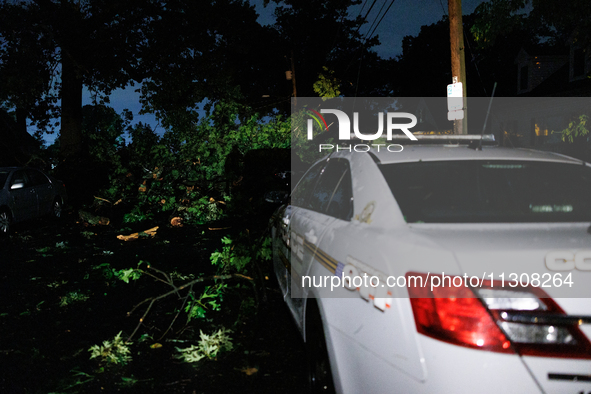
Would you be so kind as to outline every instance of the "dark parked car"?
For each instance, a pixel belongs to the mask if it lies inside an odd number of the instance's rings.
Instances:
[[[5,234],[9,232],[12,224],[49,214],[57,218],[61,217],[63,206],[67,199],[66,188],[62,182],[36,169],[13,167],[0,167],[0,234]]]

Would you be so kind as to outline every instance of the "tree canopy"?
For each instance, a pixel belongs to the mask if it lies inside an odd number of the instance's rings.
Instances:
[[[450,79],[448,19],[423,27],[417,37],[404,37],[402,54],[396,59],[382,59],[371,49],[379,43],[379,38],[363,31],[364,17],[349,14],[350,7],[361,2],[357,0],[275,0],[275,23],[271,26],[260,25],[255,8],[245,0],[190,0],[113,2],[106,0],[38,0],[17,2],[0,0],[0,104],[6,109],[15,111],[21,129],[26,129],[26,118],[44,131],[60,115],[60,144],[63,158],[79,155],[85,142],[83,133],[82,90],[85,85],[93,94],[96,105],[108,104],[110,92],[118,88],[135,86],[141,94],[142,112],[155,114],[165,129],[192,130],[206,111],[219,103],[235,102],[240,122],[256,114],[288,113],[292,87],[284,73],[294,67],[298,96],[394,96],[439,96]],[[499,94],[512,94],[515,77],[513,62],[519,47],[543,39],[548,43],[556,42],[567,34],[581,40],[589,36],[589,23],[580,17],[590,7],[588,2],[577,0],[558,7],[550,0],[493,0],[480,6],[474,15],[464,16],[466,39],[470,95],[488,95],[495,81],[499,82]],[[528,15],[519,12],[525,6],[533,7]]]
[[[377,37],[363,38],[358,29],[364,22],[361,17],[349,18],[346,10],[358,1],[344,0],[295,2],[290,0],[277,3],[275,26],[262,26],[258,21],[254,7],[244,0],[224,0],[213,2],[204,0],[140,1],[113,2],[105,0],[69,1],[41,0],[16,2],[0,0],[0,72],[0,101],[4,107],[17,110],[23,129],[27,118],[45,132],[51,124],[59,125],[62,157],[73,157],[82,153],[82,90],[85,85],[93,94],[96,104],[109,104],[109,95],[114,89],[136,85],[141,93],[143,112],[154,113],[166,128],[190,127],[196,123],[204,105],[231,100],[263,114],[277,108],[284,113],[289,112],[288,102],[292,92],[291,85],[285,78],[293,54],[300,95],[314,95],[313,85],[325,74],[339,82],[342,94],[367,94],[376,92],[375,85],[385,86],[385,76],[376,84],[376,72],[367,73],[363,84],[359,83],[358,63],[363,58],[364,68],[375,70],[381,67],[380,59],[369,49],[378,42]],[[271,96],[273,103],[263,103],[262,96]],[[59,116],[61,122],[51,122]]]
[[[475,11],[477,18],[471,30],[479,44],[483,46],[492,45],[498,37],[503,36],[517,29],[527,30],[528,34],[541,42],[552,44],[560,43],[564,44],[566,40],[572,40],[588,42],[591,38],[591,23],[587,17],[591,11],[591,2],[584,0],[575,0],[564,2],[558,2],[551,0],[490,0],[479,5]]]

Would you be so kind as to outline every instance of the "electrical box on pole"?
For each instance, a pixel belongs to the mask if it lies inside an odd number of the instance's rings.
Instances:
[[[447,86],[447,93],[448,115],[448,120],[457,120],[464,119],[464,107],[463,84],[460,82],[455,82]]]

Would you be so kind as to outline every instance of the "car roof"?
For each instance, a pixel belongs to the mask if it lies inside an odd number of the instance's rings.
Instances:
[[[474,160],[524,160],[558,162],[581,165],[582,161],[571,157],[551,152],[547,152],[521,148],[512,148],[484,145],[481,150],[465,145],[416,145],[404,144],[402,152],[390,152],[384,147],[380,147],[379,152],[375,146],[370,151],[376,161],[382,164],[422,161]]]

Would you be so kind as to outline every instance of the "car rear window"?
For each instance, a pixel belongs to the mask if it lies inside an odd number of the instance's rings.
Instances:
[[[591,221],[591,168],[583,165],[548,162],[524,161],[465,161],[426,161],[381,165],[380,168],[405,218],[408,223],[463,223],[486,222],[580,222]]]
[[[0,188],[1,190],[4,186],[7,179],[9,173],[6,171],[0,171]]]

